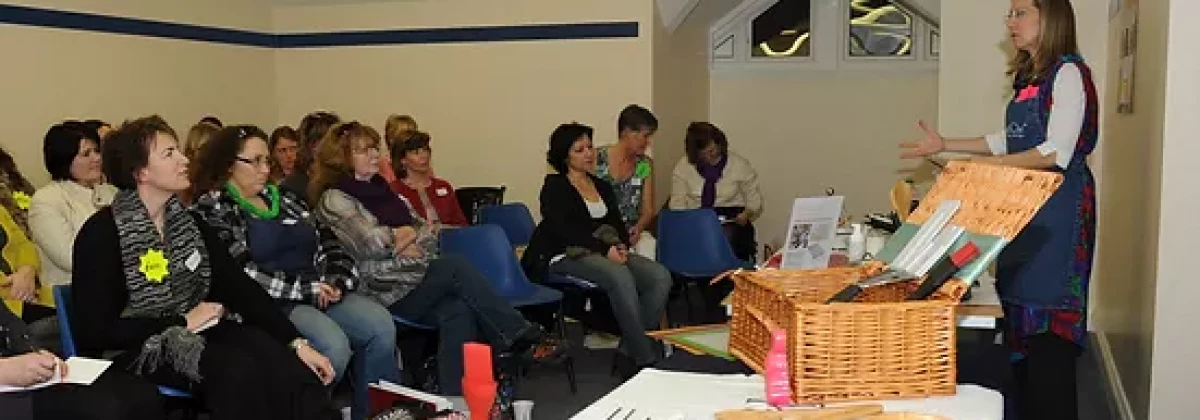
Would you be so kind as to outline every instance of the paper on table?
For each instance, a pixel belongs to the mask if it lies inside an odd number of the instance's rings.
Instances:
[[[91,385],[112,363],[112,361],[79,357],[73,357],[65,361],[67,368],[67,378],[60,378],[56,368],[54,379],[26,387],[13,386],[0,384],[0,393],[31,391],[53,385],[63,383],[85,385]]]
[[[636,376],[574,416],[572,420],[604,420],[620,408],[623,414],[633,409],[632,418],[703,420],[713,419],[717,411],[746,407],[749,400],[764,400],[765,387],[762,376],[698,374],[645,369]],[[887,412],[913,412],[942,416],[958,420],[1000,420],[1003,416],[1003,397],[998,392],[974,385],[958,385],[956,396],[906,400],[880,401]],[[843,404],[832,404],[829,406],[868,404],[873,402],[863,401]]]

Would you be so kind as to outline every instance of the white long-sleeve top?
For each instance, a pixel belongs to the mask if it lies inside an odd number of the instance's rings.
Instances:
[[[1082,74],[1078,66],[1073,63],[1064,63],[1059,70],[1052,88],[1052,102],[1047,127],[1046,140],[1035,148],[1044,156],[1056,153],[1055,162],[1058,167],[1065,169],[1070,164],[1077,141],[1083,128],[1087,101]],[[1000,132],[985,136],[989,149],[994,156],[1008,154],[1006,132]]]
[[[29,213],[29,224],[32,238],[38,247],[41,260],[41,270],[38,276],[42,281],[51,285],[62,285],[71,283],[72,263],[72,250],[75,237],[84,224],[98,209],[111,203],[116,193],[116,188],[108,184],[99,184],[93,188],[89,188],[73,181],[54,181],[37,190],[32,198]]]

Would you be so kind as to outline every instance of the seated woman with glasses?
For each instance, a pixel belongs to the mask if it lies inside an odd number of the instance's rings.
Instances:
[[[309,195],[317,200],[314,207],[358,260],[358,268],[364,282],[363,292],[389,308],[392,313],[408,320],[437,327],[439,331],[438,370],[440,394],[460,396],[463,371],[462,344],[481,340],[491,345],[496,353],[523,354],[538,343],[543,334],[541,326],[529,322],[504,299],[497,295],[489,281],[464,258],[447,256],[438,257],[436,232],[413,213],[400,196],[393,192],[378,172],[380,137],[373,128],[349,121],[334,127],[320,143],[315,162],[316,168]]]
[[[242,271],[213,230],[182,206],[176,194],[189,186],[186,157],[182,153],[173,130],[156,115],[126,122],[107,137],[102,154],[105,176],[119,190],[111,206],[96,212],[83,226],[74,244],[71,317],[73,331],[82,356],[112,356],[112,369],[125,369],[157,385],[165,385],[196,394],[213,419],[340,419],[340,413],[333,409],[325,387],[334,377],[329,360],[312,348],[272,301],[269,295]]]
[[[194,208],[214,230],[236,263],[271,296],[300,332],[313,342],[315,348],[330,358],[338,379],[343,378],[347,366],[354,363],[352,419],[366,419],[368,407],[368,384],[384,380],[398,384],[400,370],[396,353],[394,322],[389,312],[373,300],[353,292],[360,286],[354,259],[344,250],[334,233],[311,213],[307,204],[268,181],[270,173],[270,154],[263,130],[253,126],[230,126],[221,130],[199,151],[192,182],[201,191]]]

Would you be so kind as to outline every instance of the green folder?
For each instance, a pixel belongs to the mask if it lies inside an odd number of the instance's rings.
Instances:
[[[947,255],[957,251],[969,241],[973,241],[980,250],[979,256],[969,264],[958,271],[954,277],[963,281],[972,286],[981,274],[985,271],[997,257],[1008,241],[1001,237],[993,235],[988,235],[965,232],[952,246]],[[893,260],[918,231],[921,225],[906,222],[893,234],[880,251],[875,255],[875,259],[889,263]]]

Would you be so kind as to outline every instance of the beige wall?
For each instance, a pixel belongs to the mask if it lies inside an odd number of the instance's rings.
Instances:
[[[1200,353],[1200,341],[1196,334],[1196,320],[1200,318],[1200,307],[1195,303],[1200,290],[1195,271],[1195,238],[1200,237],[1200,225],[1193,216],[1200,203],[1200,193],[1196,185],[1195,157],[1200,155],[1200,143],[1196,143],[1196,133],[1200,131],[1200,120],[1195,116],[1200,107],[1200,83],[1195,76],[1200,73],[1200,58],[1196,57],[1194,42],[1200,35],[1200,29],[1189,17],[1200,14],[1200,2],[1189,0],[1142,0],[1143,31],[1151,26],[1168,27],[1166,67],[1165,112],[1161,154],[1150,153],[1161,165],[1161,217],[1147,222],[1150,229],[1157,228],[1157,281],[1155,285],[1152,372],[1149,418],[1166,420],[1196,418],[1200,408],[1200,400],[1194,395],[1200,385],[1195,356]],[[1162,65],[1146,64],[1157,60],[1152,56],[1138,57],[1139,72],[1144,65],[1153,69]],[[1149,332],[1144,330],[1140,335],[1143,344]],[[1139,364],[1135,371],[1146,370],[1146,364]]]
[[[273,22],[278,33],[328,30],[617,21],[640,21],[641,37],[616,39],[385,46],[283,50],[276,52],[277,121],[294,125],[307,112],[318,109],[336,110],[341,116],[381,127],[388,113],[411,113],[423,129],[432,133],[437,174],[460,186],[505,184],[510,188],[505,200],[526,202],[537,212],[537,196],[546,167],[544,159],[549,134],[558,123],[577,121],[595,126],[597,144],[614,140],[616,117],[621,108],[631,103],[651,104],[651,31],[654,3],[643,0],[574,1],[552,0],[514,0],[510,1],[446,0],[441,1],[374,3],[356,5],[276,7]]]
[[[114,123],[129,117],[160,113],[178,130],[183,131],[205,114],[216,113],[226,121],[271,122],[274,118],[273,61],[269,50],[194,42],[9,25],[0,25],[0,51],[4,52],[4,77],[0,78],[0,114],[5,116],[5,123],[0,125],[0,145],[14,155],[22,171],[37,186],[49,180],[42,163],[41,142],[48,127],[66,118],[101,118]],[[98,2],[78,0],[41,1],[22,1],[23,5],[183,22],[193,22],[239,28],[255,28],[254,22],[269,22],[266,4],[233,0],[196,2],[181,0],[150,2],[131,0]]]
[[[1101,275],[1094,279],[1092,303],[1094,310],[1093,326],[1101,338],[1101,350],[1110,369],[1114,370],[1125,398],[1118,397],[1118,405],[1129,409],[1136,419],[1146,419],[1150,396],[1152,342],[1155,335],[1155,296],[1159,233],[1160,187],[1162,183],[1164,99],[1166,95],[1167,25],[1167,0],[1141,0],[1141,6],[1133,114],[1117,114],[1114,106],[1105,106],[1104,143],[1105,151],[1098,166],[1105,182],[1099,188],[1098,216],[1099,222],[1097,255],[1094,271]],[[1116,69],[1120,29],[1114,25],[1109,34],[1110,48],[1106,57],[1110,68]],[[1105,104],[1114,105],[1118,74],[1114,69],[1107,78]]]
[[[709,22],[730,9],[736,1],[724,0],[709,0],[701,2],[685,21],[672,32],[667,31],[660,23],[655,25],[653,44],[653,111],[660,120],[660,128],[653,141],[652,152],[655,164],[656,206],[661,207],[669,197],[672,170],[676,162],[684,156],[684,139],[687,125],[694,121],[704,121],[709,119],[709,71],[707,51],[707,42]]]
[[[859,218],[866,213],[890,210],[888,194],[893,182],[907,175],[900,170],[911,165],[898,159],[897,143],[915,135],[915,122],[920,119],[935,120],[937,116],[938,78],[934,71],[821,71],[767,70],[714,72],[711,79],[711,118],[730,137],[730,149],[748,159],[756,167],[766,201],[765,213],[756,224],[759,243],[777,245],[782,241],[792,202],[795,197],[823,195],[830,186],[846,197],[846,213]]]

